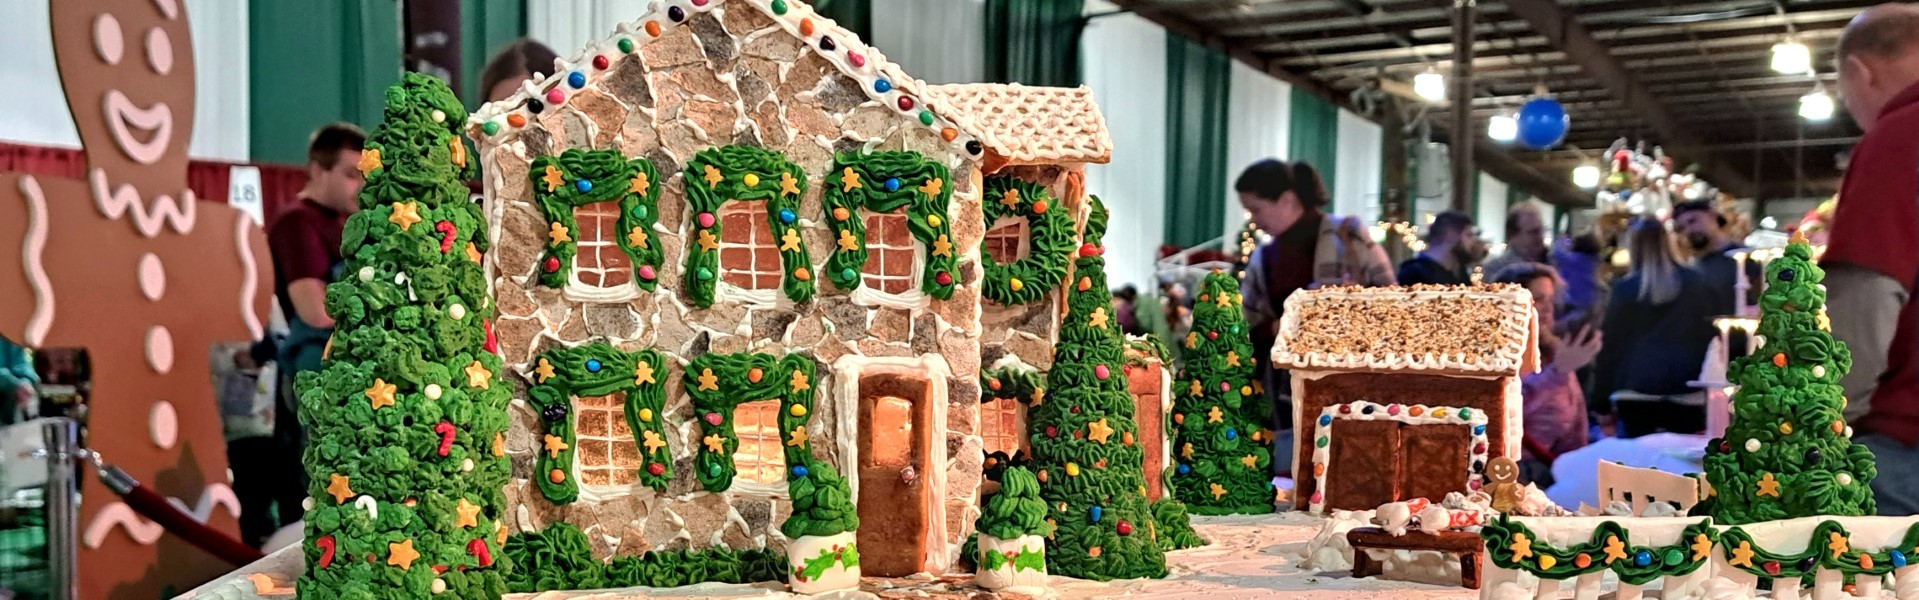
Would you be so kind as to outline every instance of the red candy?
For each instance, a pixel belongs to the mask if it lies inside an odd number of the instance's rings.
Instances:
[[[454,426],[449,422],[443,421],[434,425],[434,431],[442,437],[438,449],[438,454],[443,457],[448,456],[454,441],[456,431]]]
[[[322,549],[322,555],[317,564],[317,568],[323,569],[329,567],[333,561],[336,553],[336,542],[333,536],[328,535],[315,539],[315,547]]]
[[[483,320],[483,325],[485,332],[485,343],[484,347],[487,352],[495,354],[499,354],[498,342],[492,325],[490,320]]]
[[[901,96],[898,101],[899,108],[903,111],[909,111],[913,109],[915,105],[915,101],[911,97],[905,96]]]
[[[435,230],[442,234],[441,247],[442,254],[449,252],[454,243],[454,239],[457,234],[457,229],[455,225],[449,221],[442,220],[435,224]]]
[[[557,272],[560,266],[560,260],[556,257],[548,257],[543,266],[545,271],[549,273]]]
[[[478,558],[480,567],[489,567],[493,562],[488,549],[483,539],[473,539],[467,546],[469,553],[474,555]]]
[[[592,62],[594,68],[603,70],[608,68],[610,65],[609,59],[603,55],[595,55]]]
[[[653,463],[648,465],[647,469],[650,474],[656,476],[662,475],[664,471],[664,466],[660,463]]]

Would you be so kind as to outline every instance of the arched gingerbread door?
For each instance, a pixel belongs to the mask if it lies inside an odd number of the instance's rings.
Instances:
[[[1163,402],[1163,368],[1159,363],[1149,361],[1142,365],[1135,365],[1127,367],[1129,390],[1135,400],[1136,408],[1134,417],[1138,428],[1138,441],[1144,453],[1143,469],[1146,477],[1149,501],[1157,501],[1162,496],[1162,475],[1165,464],[1165,414]]]
[[[933,428],[929,380],[896,374],[873,374],[859,378],[859,498],[857,503],[860,525],[857,535],[863,573],[870,576],[900,577],[922,572],[930,548],[929,506],[932,490],[928,480]]]

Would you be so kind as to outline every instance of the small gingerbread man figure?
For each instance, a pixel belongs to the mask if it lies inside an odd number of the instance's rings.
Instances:
[[[1524,497],[1524,488],[1518,482],[1518,466],[1514,460],[1503,456],[1490,460],[1485,473],[1491,483],[1485,486],[1485,492],[1492,497],[1491,507],[1496,511],[1503,514],[1512,514],[1520,505]]]

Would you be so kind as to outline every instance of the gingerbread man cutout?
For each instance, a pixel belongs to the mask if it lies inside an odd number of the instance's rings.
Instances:
[[[194,516],[229,534],[236,532],[238,505],[226,477],[227,461],[209,374],[209,351],[213,343],[259,339],[271,297],[271,265],[263,233],[244,214],[221,203],[198,203],[187,187],[186,174],[194,97],[194,63],[184,3],[180,0],[50,0],[52,35],[61,80],[88,162],[84,179],[60,179],[0,172],[0,332],[27,347],[85,347],[95,364],[87,437],[89,447],[163,495],[180,500]],[[139,517],[96,481],[88,481],[81,506],[79,562],[80,598],[146,599],[179,593],[230,568]]]
[[[1491,496],[1491,507],[1496,511],[1503,514],[1514,514],[1524,499],[1525,489],[1517,481],[1519,472],[1517,463],[1510,458],[1502,456],[1491,460],[1487,465],[1486,477],[1492,482],[1485,486],[1485,491]]]

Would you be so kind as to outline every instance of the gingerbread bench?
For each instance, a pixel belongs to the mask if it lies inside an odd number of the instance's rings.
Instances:
[[[1450,531],[1431,534],[1416,531],[1397,536],[1392,535],[1377,527],[1363,527],[1350,530],[1346,535],[1353,552],[1353,565],[1352,572],[1355,577],[1371,577],[1381,574],[1383,565],[1372,558],[1366,550],[1412,550],[1441,552],[1460,556],[1462,586],[1471,589],[1480,589],[1482,576],[1480,567],[1483,554],[1483,542],[1477,533]]]

